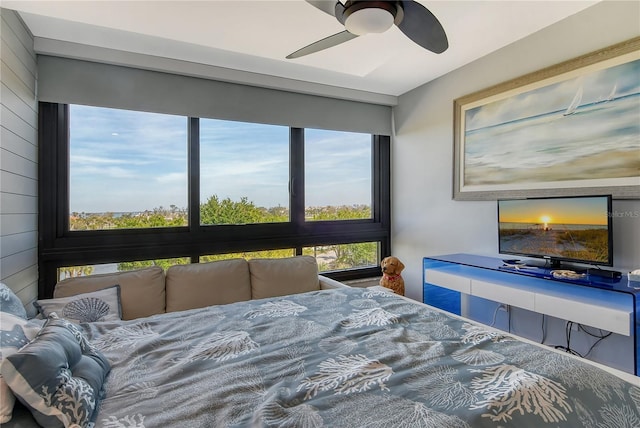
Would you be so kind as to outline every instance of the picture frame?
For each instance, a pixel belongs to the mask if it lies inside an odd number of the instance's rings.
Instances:
[[[640,37],[629,40],[514,79],[454,100],[454,159],[453,200],[494,200],[505,198],[602,194],[611,194],[614,199],[640,199],[640,51]]]

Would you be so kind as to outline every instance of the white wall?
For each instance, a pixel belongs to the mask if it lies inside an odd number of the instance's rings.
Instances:
[[[33,38],[14,11],[0,8],[2,48],[0,52],[1,64],[0,79],[1,83],[0,140],[0,280],[13,289],[26,305],[37,298],[37,260],[37,122],[36,75],[36,56],[33,50]],[[32,305],[26,306],[33,312]]]
[[[394,110],[395,132],[392,149],[392,246],[394,255],[402,259],[406,267],[403,273],[407,296],[418,300],[422,299],[422,257],[459,252],[497,256],[497,214],[495,201],[452,201],[453,147],[453,101],[457,98],[514,78],[611,45],[640,35],[640,3],[606,1],[595,5],[556,24],[465,66],[434,81],[401,96],[398,105]],[[640,267],[640,200],[614,201],[613,211],[627,213],[632,217],[614,218],[614,264],[620,270]]]

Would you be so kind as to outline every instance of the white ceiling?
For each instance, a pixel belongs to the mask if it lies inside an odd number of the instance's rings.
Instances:
[[[2,0],[2,7],[17,10],[34,36],[36,52],[176,71],[207,77],[312,93],[393,104],[398,96],[436,78],[597,3],[597,1],[495,1],[419,0],[439,19],[448,35],[450,49],[439,55],[420,48],[395,27],[382,34],[366,35],[327,50],[295,60],[284,59],[286,55],[313,42],[343,30],[338,21],[302,0],[263,1],[21,1]]]

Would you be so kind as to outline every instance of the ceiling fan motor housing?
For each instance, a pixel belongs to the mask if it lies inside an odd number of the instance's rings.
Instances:
[[[372,33],[382,33],[389,29],[394,23],[398,25],[399,11],[402,12],[400,5],[394,1],[349,1],[345,3],[344,8],[337,6],[342,6],[339,2],[336,6],[336,16],[351,34],[361,35]]]

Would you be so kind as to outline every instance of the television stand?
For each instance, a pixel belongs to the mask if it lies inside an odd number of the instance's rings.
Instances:
[[[569,263],[553,259],[548,260],[530,259],[525,260],[515,259],[503,259],[503,264],[517,266],[522,268],[529,267],[542,269],[559,270],[569,270],[579,274],[583,273],[587,275],[615,280],[622,277],[622,273],[614,270],[604,269],[598,267],[588,268],[580,266],[576,266]]]
[[[555,259],[528,259],[523,262],[527,265],[541,268],[552,269],[557,269],[576,270],[573,266]]]
[[[459,315],[466,316],[462,308],[462,296],[476,297],[564,320],[630,337],[633,350],[623,351],[634,358],[628,364],[634,367],[622,369],[637,375],[640,371],[639,351],[640,343],[640,290],[630,286],[626,277],[614,278],[584,275],[578,279],[556,278],[551,272],[555,269],[515,265],[506,266],[502,259],[466,254],[451,254],[442,256],[424,257],[423,262],[423,302]]]
[[[575,272],[580,273],[586,272],[586,268],[573,265],[567,262],[563,262],[558,260],[552,259],[527,259],[525,260],[521,260],[520,263],[530,267],[534,267],[542,269],[559,270],[570,270]]]

